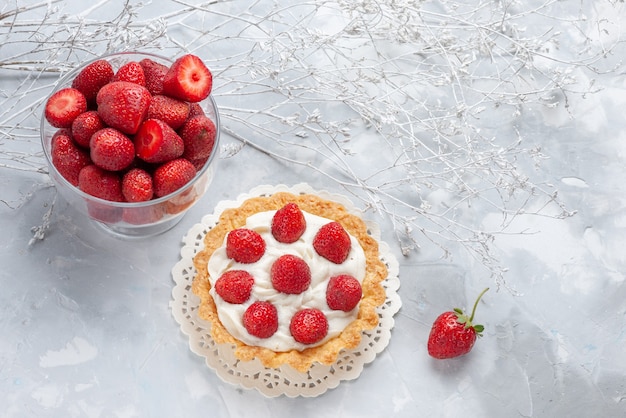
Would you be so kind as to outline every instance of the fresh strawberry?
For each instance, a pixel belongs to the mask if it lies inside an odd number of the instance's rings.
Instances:
[[[183,156],[191,160],[198,160],[209,157],[214,147],[216,136],[216,128],[213,122],[207,116],[195,116],[186,120],[179,132],[184,144],[185,149]]]
[[[157,119],[148,119],[143,122],[134,138],[134,143],[137,156],[142,160],[149,163],[162,163],[182,156],[184,149],[184,144],[182,138],[166,123]]]
[[[175,130],[179,128],[184,124],[188,117],[190,108],[189,103],[163,95],[155,95],[152,98],[147,117],[162,120]]]
[[[123,213],[121,217],[123,221],[133,225],[142,225],[154,223],[162,219],[165,214],[164,204],[159,204],[157,205],[151,205],[136,207],[127,207],[123,208]]]
[[[276,307],[268,301],[255,301],[245,310],[243,317],[243,324],[250,335],[260,338],[269,338],[278,330],[278,316]]]
[[[110,63],[104,59],[100,59],[91,63],[81,70],[77,76],[72,80],[72,86],[82,92],[86,99],[88,104],[91,105],[95,104],[97,94],[100,89],[109,82],[114,75],[114,71]]]
[[[132,163],[135,157],[135,148],[133,142],[125,135],[116,129],[110,128],[103,128],[92,135],[90,142],[90,156],[94,164],[101,168],[111,171],[117,171],[125,169]]]
[[[64,88],[58,91],[51,96],[46,103],[44,111],[45,118],[53,127],[60,128],[70,128],[75,118],[87,110],[87,102],[83,94],[78,90],[70,87]]]
[[[192,180],[196,173],[195,167],[187,160],[183,158],[178,158],[164,163],[155,169],[153,177],[154,193],[156,197],[161,197],[170,194],[184,186]]]
[[[321,256],[336,264],[342,264],[347,258],[351,249],[351,244],[350,237],[341,224],[337,222],[333,221],[322,226],[313,239],[313,246],[317,253]]]
[[[96,111],[87,111],[77,116],[73,122],[71,128],[73,140],[80,146],[87,148],[89,148],[91,136],[96,132],[106,127]]]
[[[88,153],[77,146],[74,142],[68,129],[60,129],[55,133],[51,139],[51,151],[52,163],[59,173],[69,182],[74,186],[78,186],[78,182],[79,174],[82,168],[91,163]]]
[[[362,289],[361,285],[357,279],[350,275],[344,274],[331,277],[327,285],[326,296],[327,303],[330,309],[335,310],[340,310],[346,312],[350,311],[356,307],[360,301],[362,296]]]
[[[436,318],[431,329],[427,345],[429,355],[438,359],[445,359],[457,357],[468,353],[472,348],[477,338],[485,328],[481,325],[473,325],[473,321],[478,302],[488,289],[487,287],[478,297],[475,303],[470,317],[468,318],[460,309],[456,308],[452,311],[445,312]]]
[[[139,168],[132,168],[122,176],[122,192],[126,201],[131,202],[140,202],[152,199],[154,192],[152,177],[146,170]]]
[[[169,69],[166,65],[161,64],[151,59],[145,58],[140,61],[139,63],[144,72],[145,82],[145,86],[152,95],[159,95],[163,93],[163,81]]]
[[[126,134],[135,134],[146,117],[150,105],[151,97],[150,93],[146,88],[137,84],[123,81],[116,81],[107,84],[101,88],[97,95],[98,114],[107,125],[113,128],[117,129]]]
[[[199,57],[191,54],[187,54],[177,59],[168,70],[163,81],[163,91],[166,95],[190,102],[199,102],[208,97],[211,92],[212,86],[212,75],[210,71]]]
[[[303,344],[314,344],[325,338],[328,332],[328,320],[322,311],[314,308],[305,308],[295,313],[290,322],[290,332],[295,340]]]
[[[233,230],[228,233],[226,243],[226,252],[228,257],[238,262],[247,264],[256,262],[265,254],[266,244],[262,237],[255,231],[244,228],[239,228]]]
[[[146,81],[144,71],[142,66],[138,62],[132,61],[121,66],[115,74],[111,80],[112,81],[125,81],[130,82],[144,86],[146,85]]]
[[[209,158],[207,156],[206,158],[196,159],[190,159],[190,161],[194,166],[195,167],[197,172],[200,172],[204,167]]]
[[[219,277],[215,283],[215,290],[218,295],[227,302],[233,304],[241,304],[245,302],[250,298],[254,282],[254,277],[248,272],[244,270],[229,270]]]
[[[84,167],[80,172],[78,186],[83,192],[102,199],[117,202],[124,202],[121,186],[121,179],[118,173],[105,170],[95,165],[91,164]]]
[[[277,211],[273,217],[271,225],[271,233],[278,242],[285,243],[292,243],[298,240],[304,232],[306,228],[306,223],[304,215],[297,204],[293,203],[288,203]]]
[[[190,104],[189,118],[200,115],[205,116],[205,114],[204,110],[200,104],[196,102]]]
[[[299,294],[305,291],[309,286],[311,282],[311,272],[309,267],[303,259],[295,255],[287,254],[279,257],[272,265],[270,272],[270,276],[273,287],[280,292],[288,294]]]

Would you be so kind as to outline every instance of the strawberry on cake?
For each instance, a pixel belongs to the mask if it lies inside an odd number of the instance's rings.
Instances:
[[[387,276],[386,266],[380,259],[377,242],[368,232],[363,220],[347,211],[342,205],[311,194],[295,195],[284,191],[267,196],[248,198],[240,207],[224,210],[217,223],[204,237],[204,248],[193,258],[197,273],[191,290],[201,299],[198,315],[211,322],[211,337],[218,343],[234,344],[236,357],[243,361],[258,358],[264,366],[272,368],[288,365],[304,373],[316,362],[328,365],[336,362],[340,350],[358,347],[363,331],[376,328],[379,318],[376,310],[386,299],[382,282]]]

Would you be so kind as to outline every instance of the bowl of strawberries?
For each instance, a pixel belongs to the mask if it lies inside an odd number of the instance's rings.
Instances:
[[[178,223],[188,209],[205,193],[213,179],[217,164],[220,126],[218,109],[212,95],[212,73],[199,56],[187,53],[174,60],[148,53],[122,52],[99,57],[84,64],[65,75],[46,99],[41,120],[41,141],[48,164],[50,177],[60,193],[71,205],[111,233],[121,238],[139,238],[152,236],[165,232]]]

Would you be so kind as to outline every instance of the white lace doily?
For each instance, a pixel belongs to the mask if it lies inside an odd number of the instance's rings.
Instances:
[[[258,186],[249,193],[240,195],[236,201],[222,201],[216,207],[214,213],[204,216],[200,223],[193,226],[184,237],[180,260],[171,271],[175,285],[172,293],[173,299],[170,303],[173,316],[180,325],[182,332],[188,336],[190,349],[195,353],[205,358],[207,365],[214,370],[221,379],[229,383],[255,389],[269,397],[284,395],[291,397],[303,396],[312,397],[317,396],[336,386],[342,381],[355,379],[360,375],[365,364],[372,362],[378,353],[385,349],[389,342],[394,324],[394,316],[401,307],[401,301],[397,292],[400,285],[398,263],[386,243],[380,241],[380,232],[377,225],[366,221],[370,234],[379,241],[381,259],[388,268],[388,276],[383,283],[387,297],[385,303],[378,308],[379,324],[375,329],[363,333],[361,344],[355,349],[341,351],[336,362],[330,366],[314,363],[307,373],[300,373],[288,366],[274,369],[264,367],[258,359],[248,362],[242,362],[234,356],[234,346],[227,344],[215,344],[210,335],[210,323],[198,317],[199,298],[191,291],[192,282],[196,272],[192,259],[203,247],[203,239],[206,233],[217,224],[220,215],[224,209],[238,207],[248,198],[258,196],[268,196],[279,191],[289,192],[293,194],[310,193],[315,194],[325,199],[341,203],[353,214],[361,214],[351,202],[343,196],[322,191],[316,191],[306,184],[299,184],[294,186]]]

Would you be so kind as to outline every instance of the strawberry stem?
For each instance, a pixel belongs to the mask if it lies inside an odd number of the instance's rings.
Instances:
[[[489,289],[490,288],[485,288],[479,295],[474,304],[471,315],[468,322],[471,323],[472,323],[475,313],[477,306],[479,302],[482,297]]]

